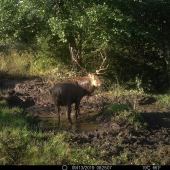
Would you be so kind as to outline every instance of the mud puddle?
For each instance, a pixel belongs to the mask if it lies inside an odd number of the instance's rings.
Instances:
[[[98,112],[91,112],[91,113],[78,115],[77,125],[75,122],[75,115],[72,114],[71,117],[73,123],[73,127],[78,131],[86,131],[86,132],[94,130],[102,130],[103,128],[100,124],[99,122],[95,121],[94,122],[94,118],[97,114],[98,116]],[[39,120],[39,125],[41,128],[56,129],[58,128],[58,118],[56,114],[55,116],[51,117],[42,117],[38,118]],[[64,115],[60,115],[60,129],[63,130],[67,130],[71,129],[71,126],[66,115],[67,114],[62,114]],[[106,128],[105,129],[106,131]]]

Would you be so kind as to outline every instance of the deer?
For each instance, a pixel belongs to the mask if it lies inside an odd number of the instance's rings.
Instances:
[[[104,83],[99,79],[98,75],[101,74],[105,74],[103,73],[99,73],[100,71],[108,69],[109,63],[106,68],[102,68],[104,63],[105,62],[107,58],[106,53],[105,54],[105,58],[102,54],[101,51],[100,51],[103,61],[99,69],[94,73],[87,72],[87,70],[80,65],[77,60],[78,59],[75,59],[72,48],[70,48],[70,50],[72,57],[73,61],[83,70],[87,73],[87,76],[70,79],[67,80],[63,82],[55,84],[52,89],[52,96],[55,107],[55,111],[57,112],[58,118],[58,128],[60,125],[60,115],[59,110],[60,112],[60,106],[67,106],[67,117],[72,127],[71,112],[71,106],[74,102],[75,104],[75,111],[76,109],[75,116],[75,120],[77,125],[77,116],[80,115],[80,111],[79,107],[81,99],[85,96],[93,93],[96,87],[100,87],[104,86]]]

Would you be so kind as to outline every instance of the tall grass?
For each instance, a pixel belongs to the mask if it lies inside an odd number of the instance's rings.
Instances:
[[[33,53],[29,53],[27,50],[23,50],[19,52],[15,50],[8,50],[8,52],[0,52],[0,70],[1,74],[4,73],[11,76],[12,77],[25,77],[40,76],[44,76],[55,80],[63,78],[62,79],[71,77],[75,76],[75,73],[69,70],[69,68],[60,62],[57,62],[57,59],[51,58],[41,53],[36,55],[36,57]]]
[[[18,75],[16,76],[22,75],[22,76],[30,74],[31,59],[30,59],[31,57],[25,50],[21,55],[18,53],[14,51],[10,51],[10,53],[1,52],[0,55],[0,71],[5,72],[12,75]]]

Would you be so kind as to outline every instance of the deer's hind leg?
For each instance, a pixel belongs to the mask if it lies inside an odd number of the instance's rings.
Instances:
[[[77,124],[77,118],[79,114],[80,116],[80,111],[79,104],[80,106],[80,101],[77,101],[75,105],[76,114],[75,115],[76,120],[75,120]]]
[[[67,104],[67,117],[71,125],[72,125],[71,116],[71,104]]]

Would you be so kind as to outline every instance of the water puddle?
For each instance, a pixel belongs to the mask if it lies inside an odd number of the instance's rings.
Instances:
[[[75,116],[71,116],[71,117],[73,124],[73,128],[74,126],[76,130],[82,131],[86,131],[97,130],[102,129],[102,127],[98,122],[94,120],[94,116],[95,116],[99,113],[97,112],[92,112],[90,113],[83,113],[80,115],[78,115],[78,122],[79,123],[75,124]],[[39,127],[43,128],[52,129],[57,129],[58,127],[58,119],[56,114],[54,117],[41,117],[39,121]],[[60,129],[65,130],[67,130],[71,128],[70,122],[69,121],[65,114],[60,116]]]

